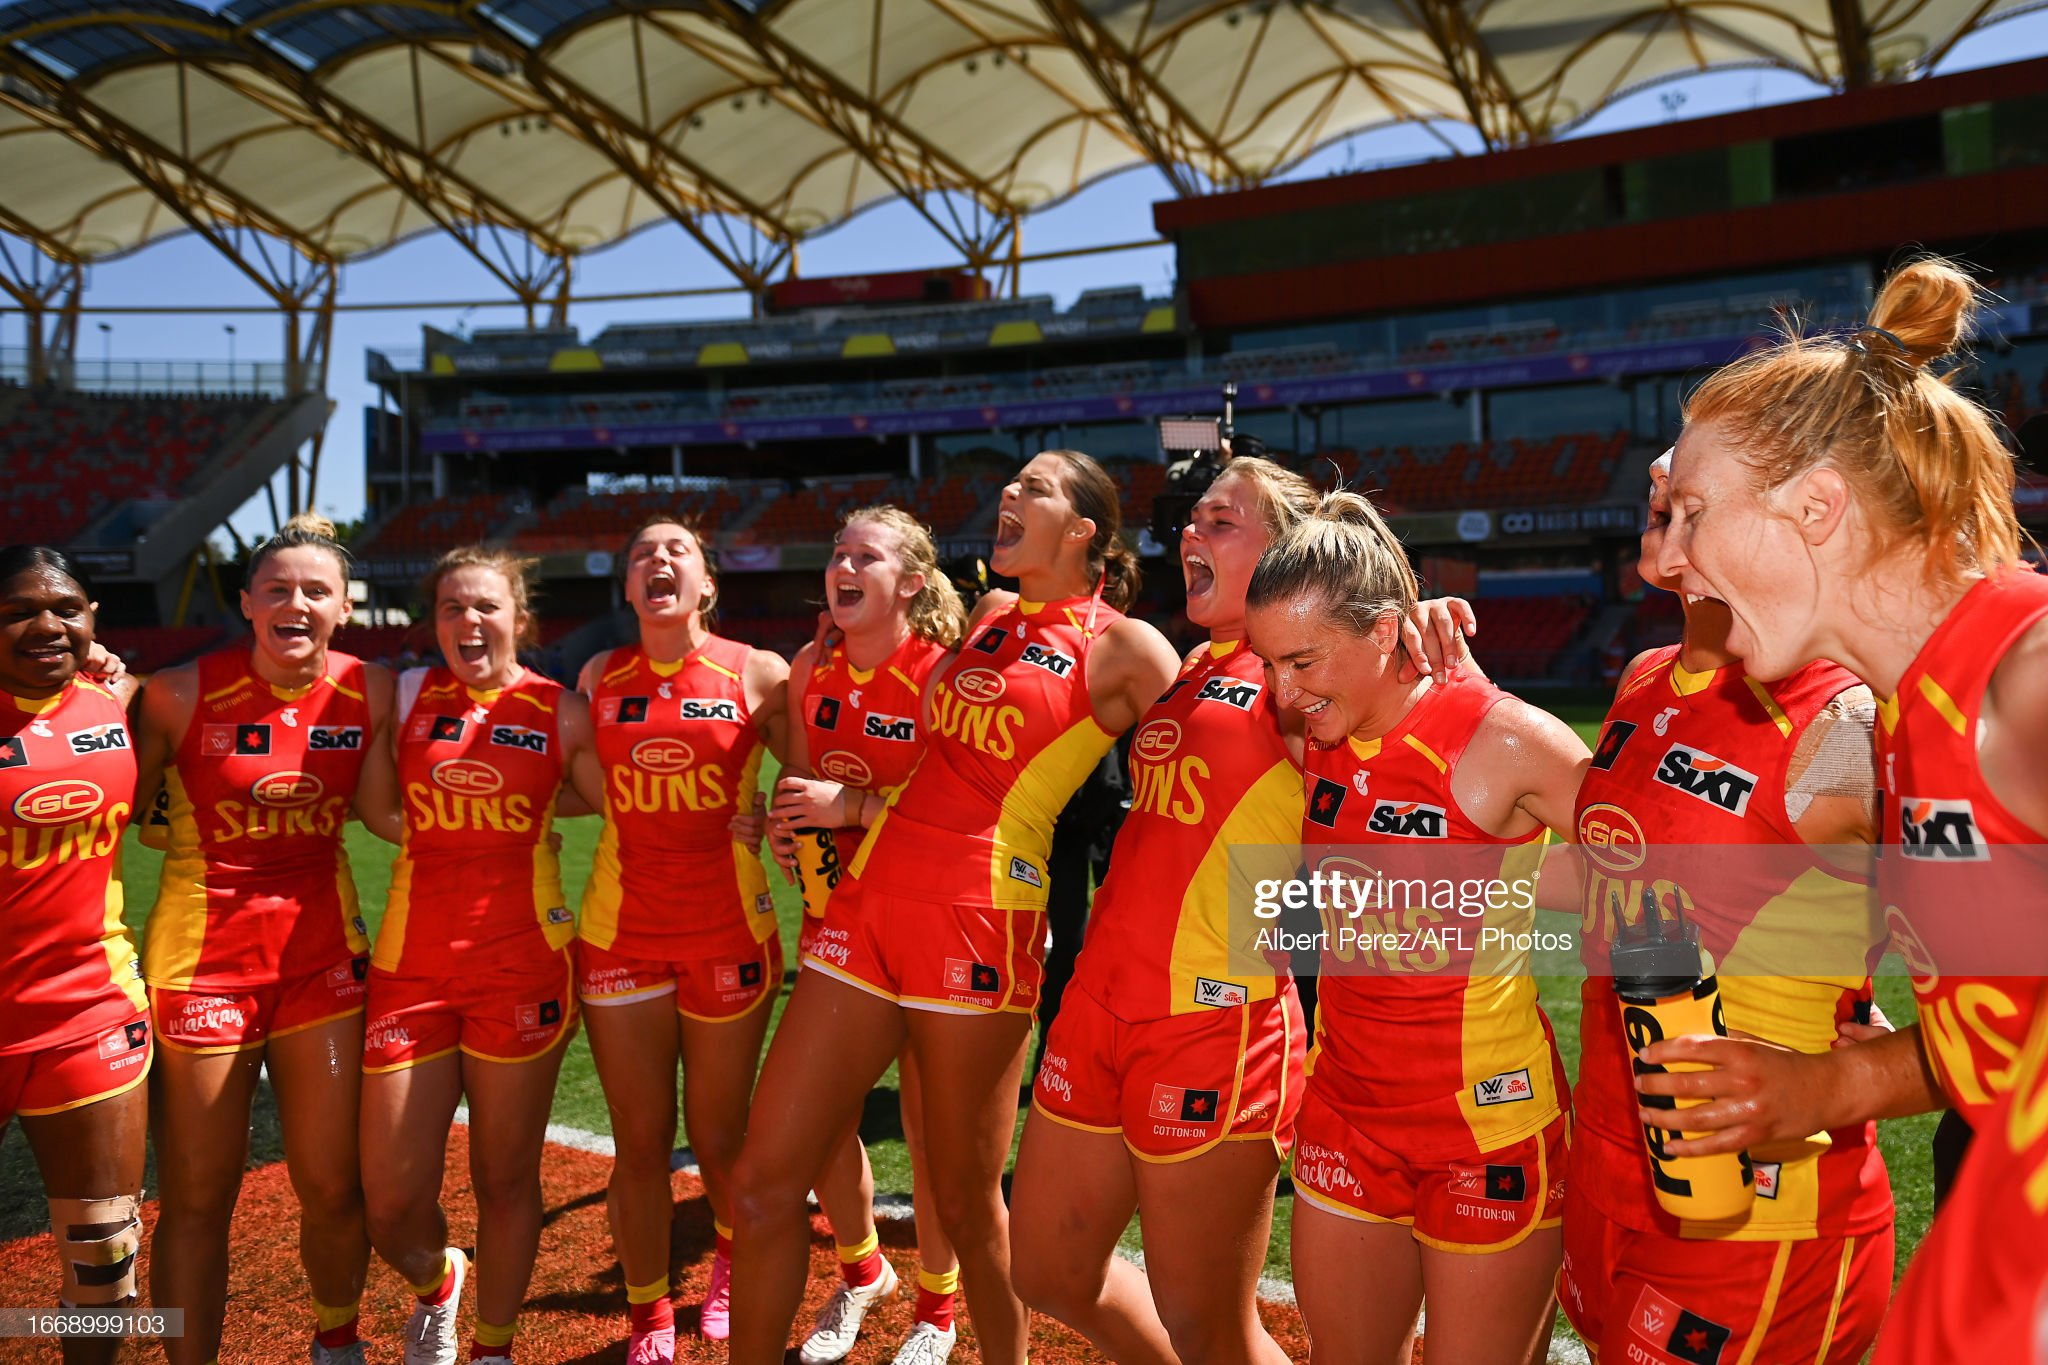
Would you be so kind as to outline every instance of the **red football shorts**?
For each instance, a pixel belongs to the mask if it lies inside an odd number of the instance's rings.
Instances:
[[[1311,1079],[1297,1123],[1293,1178],[1298,1197],[1317,1209],[1357,1220],[1409,1225],[1416,1240],[1435,1249],[1461,1253],[1484,1253],[1511,1249],[1538,1228],[1557,1225],[1562,1216],[1569,1127],[1568,1116],[1560,1115],[1541,1132],[1492,1151],[1473,1150],[1450,1158],[1412,1162],[1361,1133],[1321,1097]]]
[[[547,1054],[573,1034],[577,1018],[574,959],[570,948],[538,953],[532,965],[463,977],[402,977],[374,969],[370,975],[363,1070],[369,1073],[391,1072],[459,1050],[480,1060],[512,1063],[529,1061]]]
[[[698,958],[662,962],[622,956],[584,942],[577,944],[578,992],[585,1007],[614,1006],[674,994],[676,1009],[687,1018],[708,1022],[724,1022],[741,1017],[771,998],[780,987],[784,958],[779,935],[771,935],[749,952],[723,952]]]
[[[855,881],[842,880],[812,941],[807,963],[838,979],[909,1008],[957,1014],[1033,1013],[1042,985],[1046,930],[1042,913],[864,894]]]
[[[816,940],[818,931],[823,922],[822,918],[806,913],[801,918],[797,954],[800,971],[804,959],[808,957]]]
[[[1759,1242],[1681,1238],[1662,1231],[1639,1231],[1613,1221],[1576,1189],[1567,1197],[1560,1301],[1573,1326],[1603,1365],[1734,1365],[1739,1360],[1815,1362],[1819,1365],[1853,1365],[1871,1349],[1890,1299],[1895,1237],[1890,1227],[1866,1236]]]
[[[51,1046],[0,1055],[0,1126],[14,1115],[38,1116],[79,1108],[123,1093],[144,1081],[154,1057],[147,1014],[139,1013],[126,1022]]]
[[[1127,1147],[1142,1160],[1168,1163],[1199,1155],[1222,1141],[1269,1140],[1283,1156],[1289,1149],[1303,1090],[1306,1034],[1298,997],[1290,981],[1276,998],[1135,1023],[1121,1021],[1081,985],[1069,985],[1049,1033],[1034,1087],[1034,1107],[1050,1120],[1077,1128],[1122,1136]]]
[[[369,958],[345,959],[321,971],[239,992],[150,989],[152,1019],[160,1043],[171,1050],[196,1053],[230,1053],[263,1045],[268,1039],[286,1035],[364,1011]]]

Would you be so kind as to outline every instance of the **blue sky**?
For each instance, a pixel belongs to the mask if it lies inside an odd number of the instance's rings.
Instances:
[[[206,244],[188,235],[91,269],[86,305],[249,305],[247,316],[106,315],[88,318],[81,330],[81,358],[96,360],[106,347],[116,359],[228,359],[232,324],[234,357],[243,362],[280,358],[282,326],[247,279]],[[338,403],[325,446],[317,504],[339,520],[359,516],[363,503],[361,409],[376,400],[364,373],[367,348],[416,349],[422,323],[450,330],[520,325],[520,309],[507,306],[339,314],[328,389]],[[1618,101],[1577,130],[1579,136],[1814,97],[1821,88],[1783,70],[1761,69],[1714,73],[1675,81]],[[1025,220],[1023,241],[1029,253],[1151,237],[1151,204],[1171,193],[1159,172],[1142,167],[1099,182],[1068,201]],[[343,302],[474,299],[502,296],[503,288],[458,246],[430,236],[345,268]],[[815,276],[946,264],[951,251],[914,210],[897,202],[877,207],[802,245],[802,274]],[[730,280],[678,227],[656,227],[577,262],[577,292],[592,294],[723,285]],[[1052,294],[1064,304],[1086,288],[1135,283],[1164,294],[1172,284],[1171,250],[1158,248],[1028,266],[1024,292]],[[1422,130],[1394,125],[1326,147],[1282,178],[1297,179],[1420,159],[1441,153],[1442,143]],[[1961,42],[1940,70],[1948,72],[2048,54],[2048,10],[1993,25]],[[743,295],[572,306],[570,321],[588,338],[610,322],[735,315],[746,308]],[[244,532],[268,532],[270,518],[259,496],[234,519]],[[20,345],[24,339],[18,314],[0,313],[0,345]],[[1471,148],[1477,143],[1462,125],[1444,125],[1444,134]]]

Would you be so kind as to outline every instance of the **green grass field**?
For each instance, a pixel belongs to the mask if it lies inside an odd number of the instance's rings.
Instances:
[[[1881,1139],[1898,1206],[1897,1266],[1901,1269],[1924,1233],[1933,1210],[1929,1145],[1935,1117],[1924,1116],[1882,1124]],[[0,1143],[0,1239],[24,1235],[41,1227],[44,1201],[23,1141],[9,1134]],[[554,1122],[597,1133],[609,1131],[607,1113],[586,1038],[580,1035],[570,1044],[553,1110]],[[895,1079],[893,1068],[879,1086],[890,1094],[870,1102],[868,1142],[878,1192],[908,1195],[911,1185],[909,1164],[892,1103]],[[389,878],[391,848],[352,825],[348,836],[362,903],[373,930],[381,916]],[[1542,996],[1568,1069],[1577,1073],[1580,1004],[1577,978],[1566,974],[1538,977]],[[598,825],[593,816],[562,822],[564,881],[572,903],[578,901],[589,874]],[[125,864],[129,922],[138,931],[155,894],[160,856],[130,838]],[[1293,1200],[1284,1187],[1277,1208],[1267,1272],[1281,1279],[1289,1278],[1287,1247]],[[789,959],[792,963],[801,904],[798,894],[772,869],[770,875]],[[1911,989],[1895,974],[1879,979],[1880,1004],[1895,1022],[1912,1019]],[[256,1118],[251,1164],[277,1160],[281,1155],[274,1112],[264,1109]],[[1558,711],[1591,743],[1602,715],[1598,707],[1559,706]],[[1545,928],[1575,928],[1577,922],[1551,915]],[[778,1017],[789,992],[787,984],[774,1006]],[[761,780],[772,785],[774,766],[771,759]],[[1125,1235],[1127,1246],[1137,1247],[1135,1227]]]

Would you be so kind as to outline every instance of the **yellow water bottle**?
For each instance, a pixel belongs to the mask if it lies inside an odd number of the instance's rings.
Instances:
[[[1613,981],[1636,1076],[1706,1070],[1697,1064],[1653,1065],[1641,1059],[1644,1049],[1661,1040],[1690,1035],[1727,1036],[1719,987],[1711,960],[1699,944],[1698,929],[1680,916],[1667,925],[1654,890],[1645,888],[1642,919],[1635,926],[1619,926],[1609,954]],[[1644,1134],[1657,1201],[1669,1214],[1691,1221],[1717,1221],[1740,1217],[1752,1207],[1755,1175],[1747,1152],[1698,1157],[1675,1157],[1668,1153],[1668,1143],[1690,1135],[1677,1128],[1645,1125]],[[1638,1095],[1642,1107],[1680,1112],[1705,1101],[1667,1096]]]
[[[829,898],[840,881],[841,869],[835,832],[829,829],[810,827],[793,830],[797,846],[799,879],[806,915],[822,920]]]

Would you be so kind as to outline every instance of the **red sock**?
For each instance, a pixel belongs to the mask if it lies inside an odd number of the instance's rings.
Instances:
[[[358,1342],[358,1318],[352,1316],[347,1321],[332,1328],[316,1332],[315,1339],[321,1346],[332,1349],[340,1348]]]
[[[953,1292],[935,1292],[919,1286],[914,1320],[929,1323],[943,1330],[954,1327],[955,1296]]]
[[[446,1303],[455,1289],[456,1283],[452,1262],[450,1262],[436,1290],[431,1294],[417,1296],[420,1303],[430,1306],[439,1306]]]
[[[636,1334],[654,1333],[673,1330],[674,1323],[673,1304],[667,1294],[655,1300],[644,1304],[630,1305],[629,1311],[631,1331]]]
[[[874,1283],[881,1276],[885,1262],[878,1249],[854,1262],[841,1262],[842,1276],[851,1288],[861,1288]]]
[[[732,1252],[732,1243],[731,1236],[727,1233],[715,1231],[715,1250],[717,1255],[730,1259]]]

